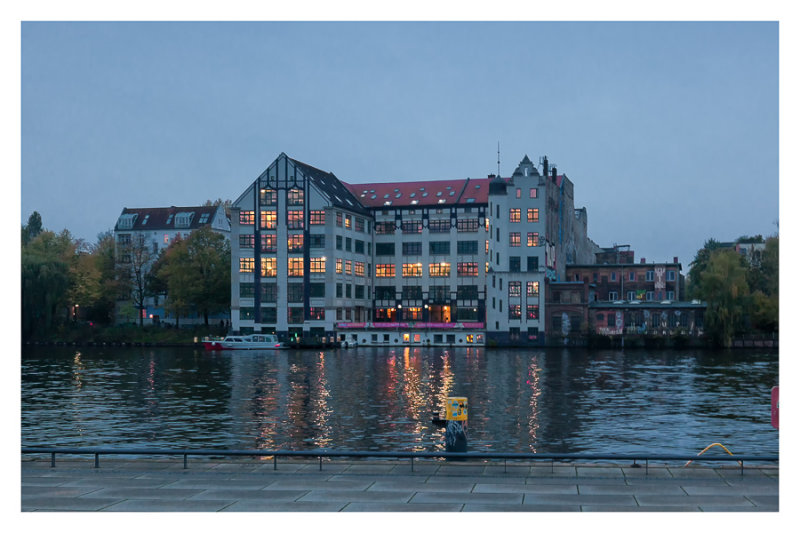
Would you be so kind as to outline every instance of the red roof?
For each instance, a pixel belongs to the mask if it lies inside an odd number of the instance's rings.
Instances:
[[[447,205],[473,203],[488,203],[489,179],[468,179],[424,181],[412,182],[344,184],[363,206],[372,208],[387,206],[396,206],[409,207],[417,205],[422,206]]]

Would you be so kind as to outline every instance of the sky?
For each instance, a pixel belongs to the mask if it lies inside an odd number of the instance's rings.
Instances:
[[[218,198],[234,200],[281,153],[332,173],[348,183],[477,178],[496,172],[500,144],[500,175],[509,176],[526,154],[534,161],[545,155],[575,184],[575,207],[587,207],[589,237],[601,247],[624,244],[649,261],[671,261],[676,255],[685,269],[708,238],[729,242],[743,235],[772,235],[778,231],[778,22],[427,22],[100,23],[22,22],[21,31],[21,225],[37,210],[45,228],[95,242],[99,233],[112,229],[123,207],[193,206]]]

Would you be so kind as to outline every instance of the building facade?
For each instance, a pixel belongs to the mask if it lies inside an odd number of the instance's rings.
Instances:
[[[331,174],[281,154],[235,201],[232,208],[232,279],[231,310],[232,330],[239,332],[274,332],[282,338],[323,338],[364,345],[477,345],[523,341],[538,344],[543,343],[545,280],[560,280],[569,261],[589,261],[599,248],[586,237],[586,209],[574,210],[571,182],[543,163],[543,175],[526,155],[511,177],[410,182],[348,184]]]
[[[206,226],[229,239],[231,228],[231,224],[224,207],[220,206],[204,206],[149,208],[124,208],[114,227],[115,247],[115,255],[118,265],[130,268],[134,277],[142,281],[161,252],[177,239],[186,238],[195,230]],[[140,309],[136,309],[136,313],[141,313],[144,323],[175,323],[177,319],[164,310],[164,296],[148,296]],[[181,317],[181,323],[186,324],[198,323],[199,316]],[[124,312],[117,312],[117,321],[131,320]],[[121,303],[120,310],[128,303]]]

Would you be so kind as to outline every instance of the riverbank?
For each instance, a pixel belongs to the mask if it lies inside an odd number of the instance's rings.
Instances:
[[[742,473],[738,466],[712,467],[708,466],[652,465],[647,469],[615,464],[590,465],[535,463],[447,463],[439,461],[415,461],[413,469],[408,461],[279,461],[276,469],[271,461],[241,461],[191,460],[184,470],[182,460],[103,460],[99,469],[88,459],[59,460],[53,469],[47,458],[22,458],[21,511],[188,511],[223,512],[240,511],[404,512],[415,511],[446,512],[564,512],[719,511],[776,512],[779,508],[779,469],[775,466],[746,467]]]

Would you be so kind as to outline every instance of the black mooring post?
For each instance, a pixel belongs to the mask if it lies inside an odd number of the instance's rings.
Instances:
[[[51,455],[51,468],[54,468],[55,466],[55,452],[52,452]]]
[[[188,468],[187,463],[187,454],[183,454],[183,468],[186,469]]]
[[[94,466],[95,468],[99,468],[99,453],[95,453],[95,459]]]
[[[273,469],[276,470],[277,470],[277,455],[273,456]]]
[[[414,472],[414,458],[415,457],[411,456],[411,472]]]
[[[319,456],[319,470],[322,471],[322,456]]]

